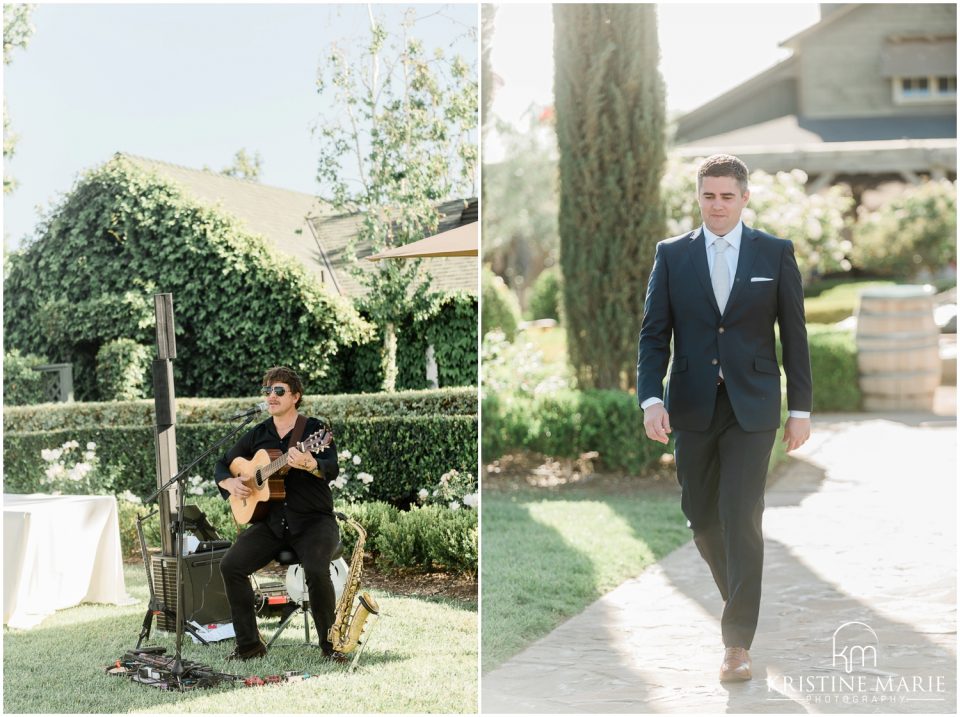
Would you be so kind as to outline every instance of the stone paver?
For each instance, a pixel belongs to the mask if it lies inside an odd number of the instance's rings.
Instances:
[[[498,668],[482,676],[482,712],[491,713],[763,712],[956,713],[956,419],[939,416],[858,414],[815,416],[814,434],[775,484],[768,488],[764,527],[766,546],[763,599],[757,636],[752,651],[755,678],[749,683],[724,686],[716,680],[722,651],[719,622],[722,601],[693,543],[688,543],[634,579],[626,582]],[[857,646],[876,649],[876,660],[856,661],[850,674],[833,655]]]

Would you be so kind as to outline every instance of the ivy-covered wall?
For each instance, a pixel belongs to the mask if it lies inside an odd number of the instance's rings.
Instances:
[[[477,334],[478,300],[476,295],[466,292],[450,292],[437,297],[428,316],[416,322],[411,316],[397,327],[398,344],[397,357],[398,369],[397,390],[417,390],[427,388],[425,355],[428,346],[433,344],[438,368],[439,387],[474,386],[478,384]],[[348,351],[343,378],[343,391],[376,392],[381,390],[383,375],[380,363],[382,335],[378,328],[375,337],[368,343]]]
[[[178,395],[217,397],[251,394],[265,368],[277,364],[291,365],[301,374],[310,392],[335,392],[342,388],[345,349],[368,340],[371,329],[349,302],[324,292],[296,261],[275,253],[263,238],[247,233],[235,219],[191,200],[174,184],[118,156],[86,174],[38,229],[36,240],[9,257],[4,289],[5,348],[35,354],[55,362],[73,362],[76,399],[112,398],[98,395],[94,360],[102,345],[123,337],[152,348],[154,341],[153,293],[173,293],[178,354],[174,365]]]

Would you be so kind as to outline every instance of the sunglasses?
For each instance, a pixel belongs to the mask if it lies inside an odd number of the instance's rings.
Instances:
[[[282,386],[265,386],[261,388],[261,395],[268,396],[272,393],[279,397],[282,397],[289,390]]]

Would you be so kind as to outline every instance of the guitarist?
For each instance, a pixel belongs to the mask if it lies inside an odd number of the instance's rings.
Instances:
[[[284,547],[292,548],[300,558],[307,582],[311,610],[319,633],[324,658],[343,663],[348,658],[333,651],[327,635],[335,617],[335,591],[330,575],[330,561],[339,541],[339,528],[333,512],[333,501],[329,484],[339,473],[336,445],[332,442],[318,454],[299,452],[294,444],[324,427],[318,419],[308,417],[298,436],[296,430],[303,391],[302,379],[288,367],[273,367],[263,376],[262,388],[271,417],[248,430],[216,464],[215,475],[222,496],[248,497],[252,491],[240,478],[232,476],[229,466],[237,458],[251,459],[259,449],[286,452],[289,469],[285,477],[286,499],[267,502],[267,517],[242,531],[223,559],[220,566],[235,628],[236,648],[227,659],[246,660],[266,656],[267,649],[257,627],[254,594],[249,578],[251,574],[269,564]]]

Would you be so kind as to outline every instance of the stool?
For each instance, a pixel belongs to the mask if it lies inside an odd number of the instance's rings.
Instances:
[[[304,619],[304,637],[306,645],[311,645],[310,634],[310,604],[305,575],[301,565],[299,557],[292,548],[282,548],[275,558],[276,562],[283,566],[296,566],[300,582],[295,591],[288,588],[288,593],[299,592],[296,596],[291,594],[292,598],[298,603],[298,607],[285,617],[266,646],[270,648],[297,614],[302,614]],[[343,557],[343,542],[339,542],[331,558],[331,562]],[[288,570],[288,586],[290,577]]]

